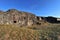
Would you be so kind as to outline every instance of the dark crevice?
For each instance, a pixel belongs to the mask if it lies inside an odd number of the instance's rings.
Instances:
[[[39,20],[39,17],[37,17],[37,20]]]
[[[18,21],[13,21],[15,23]]]

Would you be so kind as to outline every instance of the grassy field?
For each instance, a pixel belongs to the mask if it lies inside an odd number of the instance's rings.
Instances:
[[[11,25],[0,25],[0,40],[39,40],[39,35],[37,30],[30,29],[23,27],[18,27]]]
[[[35,25],[30,27],[21,27],[10,25],[0,25],[0,40],[59,40],[60,38],[59,39],[60,35],[59,37],[60,33],[60,25],[55,25],[43,26],[39,26]]]

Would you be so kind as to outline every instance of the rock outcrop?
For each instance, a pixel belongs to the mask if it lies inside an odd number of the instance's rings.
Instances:
[[[43,17],[37,16],[34,14],[26,12],[15,10],[17,9],[9,9],[9,10],[5,12],[1,11],[0,12],[0,24],[9,24],[22,26],[26,26],[37,25],[42,25],[40,24],[48,22],[53,23],[60,22],[60,21],[57,21],[57,18],[51,17]]]
[[[40,24],[38,25],[42,24],[39,22],[41,19],[41,17],[39,17],[31,13],[20,11],[19,11],[15,9],[9,9],[8,11],[4,12],[0,11],[0,24],[9,24],[18,25],[22,26],[20,25],[25,25],[23,26],[27,25],[30,26],[28,25]]]

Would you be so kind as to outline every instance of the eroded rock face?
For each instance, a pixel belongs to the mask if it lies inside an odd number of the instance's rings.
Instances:
[[[29,26],[37,23],[38,20],[41,19],[39,16],[39,19],[38,19],[36,15],[30,13],[17,11],[16,9],[11,9],[5,12],[0,12],[0,24],[8,24],[21,25],[25,25],[23,26],[28,25]]]

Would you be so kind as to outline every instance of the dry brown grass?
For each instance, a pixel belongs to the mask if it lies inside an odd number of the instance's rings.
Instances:
[[[58,35],[60,35],[60,25],[55,25],[43,26],[37,25],[26,27],[20,27],[12,25],[0,25],[0,40],[51,40],[49,39],[53,40],[51,39],[56,40],[58,40]]]
[[[23,28],[19,27],[18,27],[10,25],[0,25],[0,40],[39,40],[39,34],[37,30],[34,30],[22,27]]]

